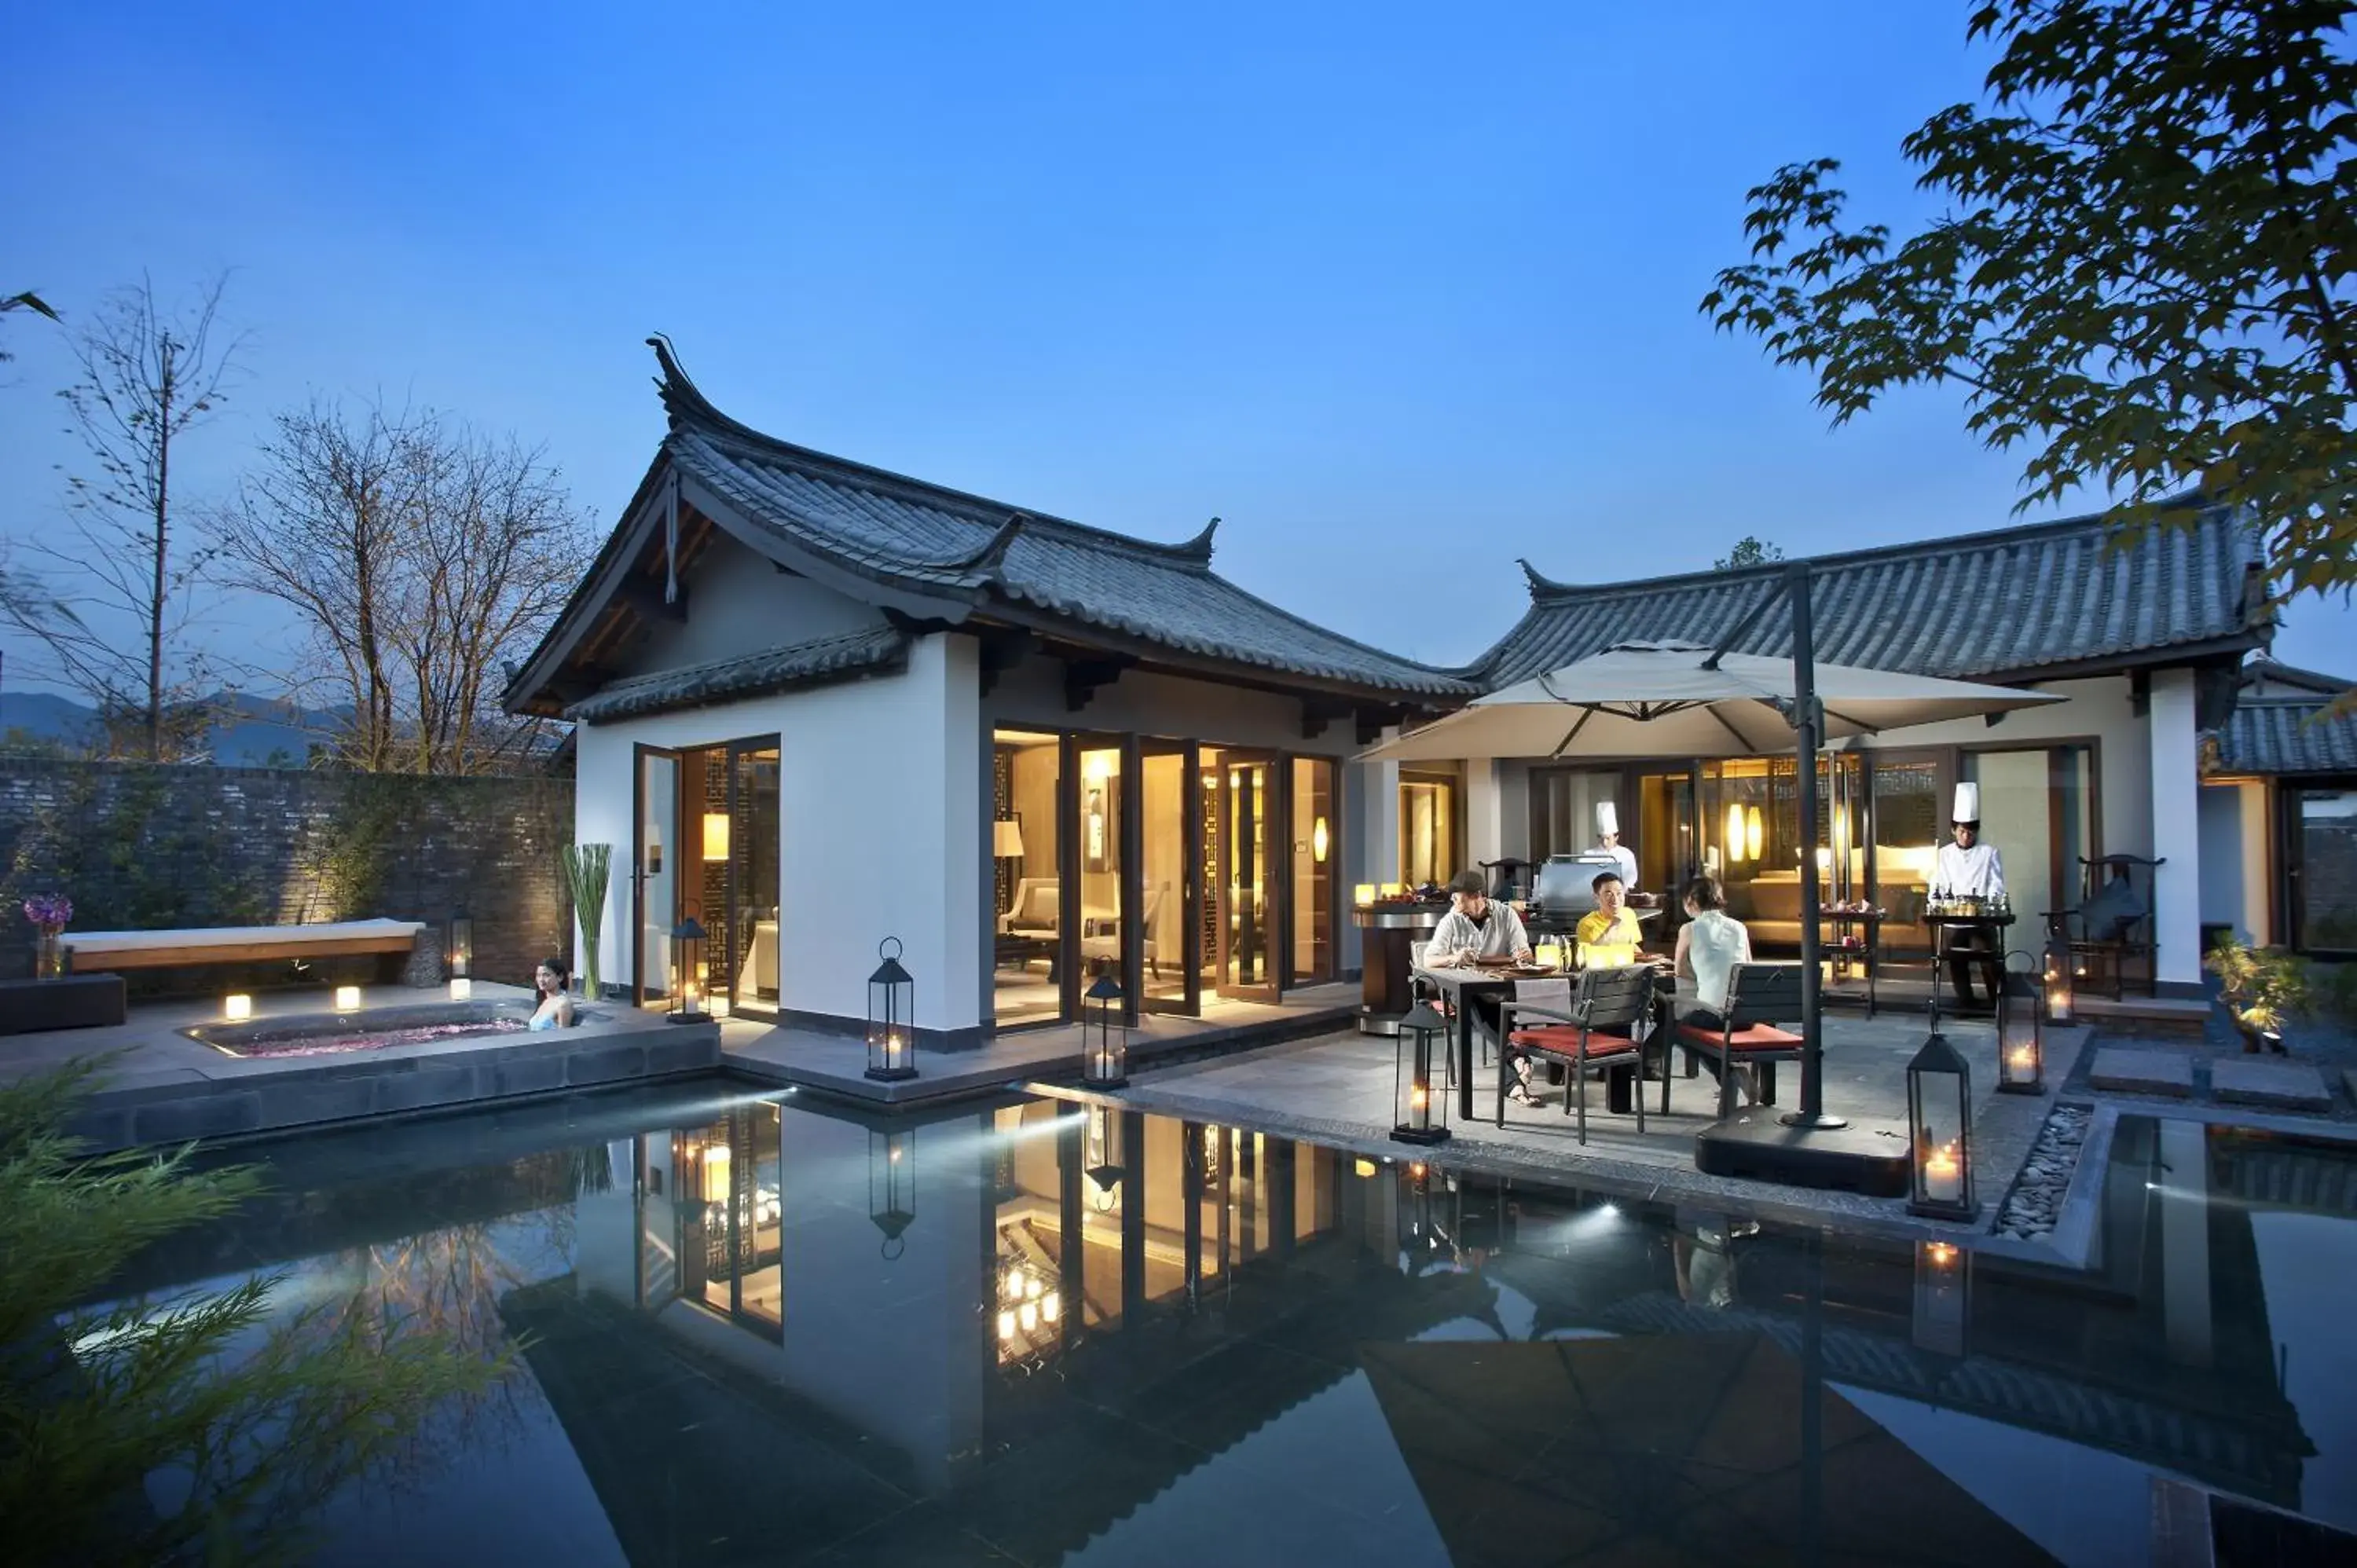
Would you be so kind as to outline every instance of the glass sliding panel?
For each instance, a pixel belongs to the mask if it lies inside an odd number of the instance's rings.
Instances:
[[[2055,901],[2058,869],[2053,863],[2060,825],[2052,820],[2049,751],[2042,749],[1973,752],[1962,757],[1962,776],[1980,786],[1981,838],[1999,854],[2008,892],[2019,908],[2034,911],[2062,907]]]
[[[2054,833],[2054,876],[2050,901],[2039,908],[2058,909],[2072,906],[2079,900],[2079,860],[2100,855],[2094,814],[2096,796],[2093,747],[2084,746],[2054,747],[2050,753],[2050,810]],[[2017,910],[2023,908],[2023,901],[2017,898]]]
[[[2357,950],[2357,789],[2302,789],[2295,797],[2297,819],[2292,827],[2297,862],[2292,901],[2297,945],[2309,952],[2345,953]]]
[[[1055,1020],[1060,1014],[1060,944],[1062,926],[1059,858],[1060,740],[1056,735],[1003,729],[995,732],[992,842],[997,897],[994,924],[993,967],[996,1019],[1001,1025]]]
[[[1623,843],[1638,858],[1640,887],[1663,895],[1666,922],[1677,922],[1678,892],[1698,862],[1695,795],[1691,772],[1641,774],[1638,781],[1636,822],[1622,821]],[[1635,836],[1633,843],[1627,835],[1633,826]]]
[[[1399,787],[1401,850],[1400,860],[1402,880],[1410,886],[1446,882],[1457,873],[1457,785],[1454,778],[1403,774]]]
[[[1118,745],[1094,739],[1085,743],[1079,754],[1081,854],[1079,895],[1065,901],[1080,917],[1080,950],[1083,980],[1105,970],[1120,973],[1121,929],[1125,908],[1121,823],[1124,786],[1122,750]]]
[[[670,997],[671,931],[678,918],[680,833],[679,792],[680,757],[671,752],[641,747],[638,753],[637,804],[633,859],[633,984],[636,1001],[641,1004],[663,1003]]]
[[[779,752],[775,746],[751,746],[734,749],[729,848],[732,918],[727,933],[727,987],[715,986],[715,995],[726,995],[736,1010],[775,1013],[779,995],[778,945],[780,863]]]
[[[1293,984],[1323,982],[1333,978],[1334,875],[1338,860],[1338,816],[1334,795],[1335,764],[1325,758],[1296,758],[1292,765],[1292,940],[1288,979]]]
[[[1928,929],[1921,925],[1940,843],[1943,835],[1948,803],[1940,797],[1941,773],[1936,758],[1871,756],[1871,857],[1874,902],[1888,913],[1882,934],[1887,948],[1927,955],[1931,949]]]
[[[1198,751],[1200,806],[1197,832],[1203,892],[1198,903],[1195,959],[1199,976],[1199,993],[1216,992],[1222,983],[1228,898],[1224,844],[1228,818],[1221,750],[1204,746]]]
[[[1143,937],[1141,996],[1149,1011],[1195,1012],[1199,997],[1188,957],[1189,919],[1200,883],[1200,835],[1189,830],[1200,803],[1189,800],[1190,748],[1175,743],[1144,741],[1140,781]]]
[[[1218,808],[1222,902],[1219,986],[1222,995],[1249,1000],[1275,1002],[1279,982],[1277,968],[1282,957],[1277,872],[1273,857],[1276,845],[1278,764],[1265,756],[1230,752],[1222,755]]]

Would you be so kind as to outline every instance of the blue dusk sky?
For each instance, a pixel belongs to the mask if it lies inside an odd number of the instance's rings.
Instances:
[[[38,288],[70,315],[145,271],[170,292],[229,267],[228,319],[252,335],[234,402],[181,450],[191,502],[225,491],[270,413],[318,394],[426,404],[544,446],[602,530],[629,498],[663,429],[645,336],[668,333],[702,388],[730,413],[792,442],[1154,540],[1183,540],[1220,514],[1219,569],[1251,590],[1348,633],[1432,661],[1469,660],[1508,628],[1527,603],[1518,555],[1556,578],[1621,578],[1706,568],[1746,532],[1809,553],[2006,525],[2020,464],[1965,438],[1957,398],[1925,390],[1833,431],[1803,373],[1780,370],[1695,313],[1717,267],[1743,259],[1744,191],[1787,160],[1835,155],[1863,211],[1905,232],[1930,213],[1897,146],[1934,109],[1975,95],[1987,54],[1965,46],[1966,0],[1600,5],[329,5],[101,3],[29,8],[10,26],[5,286]],[[72,446],[50,394],[69,375],[54,330],[12,316],[0,385],[0,530],[21,537],[53,524]],[[2310,598],[2291,610],[2277,654],[2352,674],[2351,611]],[[212,634],[266,650],[285,628],[265,610],[225,605]]]

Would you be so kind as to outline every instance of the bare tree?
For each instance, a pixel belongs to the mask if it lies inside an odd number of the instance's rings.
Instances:
[[[175,753],[166,731],[207,673],[203,653],[186,645],[195,586],[206,553],[185,548],[178,536],[173,464],[180,436],[218,409],[236,376],[243,338],[221,332],[218,313],[227,280],[217,275],[177,313],[159,308],[151,279],[112,295],[72,340],[81,376],[62,393],[94,472],[70,476],[69,522],[57,538],[26,541],[27,553],[42,559],[51,584],[52,613],[27,617],[16,596],[0,602],[0,615],[43,647],[55,677],[96,703],[111,732],[132,731],[137,753],[155,762]]]
[[[513,763],[539,736],[538,725],[511,723],[497,707],[505,660],[524,654],[562,605],[588,558],[589,535],[544,453],[419,410],[393,413],[373,404],[352,419],[336,403],[318,402],[278,416],[260,463],[212,531],[227,580],[292,607],[308,631],[316,661],[310,679],[333,692],[351,715],[331,747],[338,761],[360,770],[478,774]]]

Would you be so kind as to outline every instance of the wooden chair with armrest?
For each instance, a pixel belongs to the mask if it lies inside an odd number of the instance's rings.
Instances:
[[[1510,1049],[1501,1052],[1496,1090],[1495,1124],[1503,1127],[1508,1082],[1514,1056],[1524,1055],[1563,1063],[1567,1070],[1566,1115],[1577,1114],[1578,1142],[1586,1143],[1587,1117],[1585,1089],[1587,1078],[1620,1067],[1641,1075],[1643,1053],[1635,1030],[1653,1004],[1653,972],[1649,965],[1586,971],[1574,987],[1566,979],[1519,981],[1514,997],[1504,1005],[1504,1032]],[[1641,1135],[1645,1128],[1642,1084],[1632,1083],[1631,1099]]]
[[[1675,1026],[1674,1044],[1685,1053],[1685,1076],[1696,1077],[1698,1059],[1709,1058],[1717,1066],[1719,1118],[1731,1114],[1735,1067],[1757,1066],[1760,1073],[1760,1102],[1774,1102],[1773,1064],[1802,1059],[1803,1037],[1779,1026],[1801,1017],[1803,972],[1798,963],[1737,963],[1731,970],[1722,1027],[1713,1030],[1680,1020]],[[1668,1112],[1670,1075],[1664,1061],[1663,1112]]]

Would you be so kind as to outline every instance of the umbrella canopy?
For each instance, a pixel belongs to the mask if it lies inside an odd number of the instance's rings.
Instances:
[[[1483,696],[1468,706],[1361,754],[1367,759],[1430,760],[1469,757],[1549,757],[1566,755],[1700,757],[1752,756],[1790,750],[1795,742],[1790,713],[1796,675],[1792,659],[1727,653],[1712,666],[1710,648],[1683,643],[1628,643]],[[2049,693],[1822,662],[1813,667],[1828,740],[2002,712],[2063,700]]]

